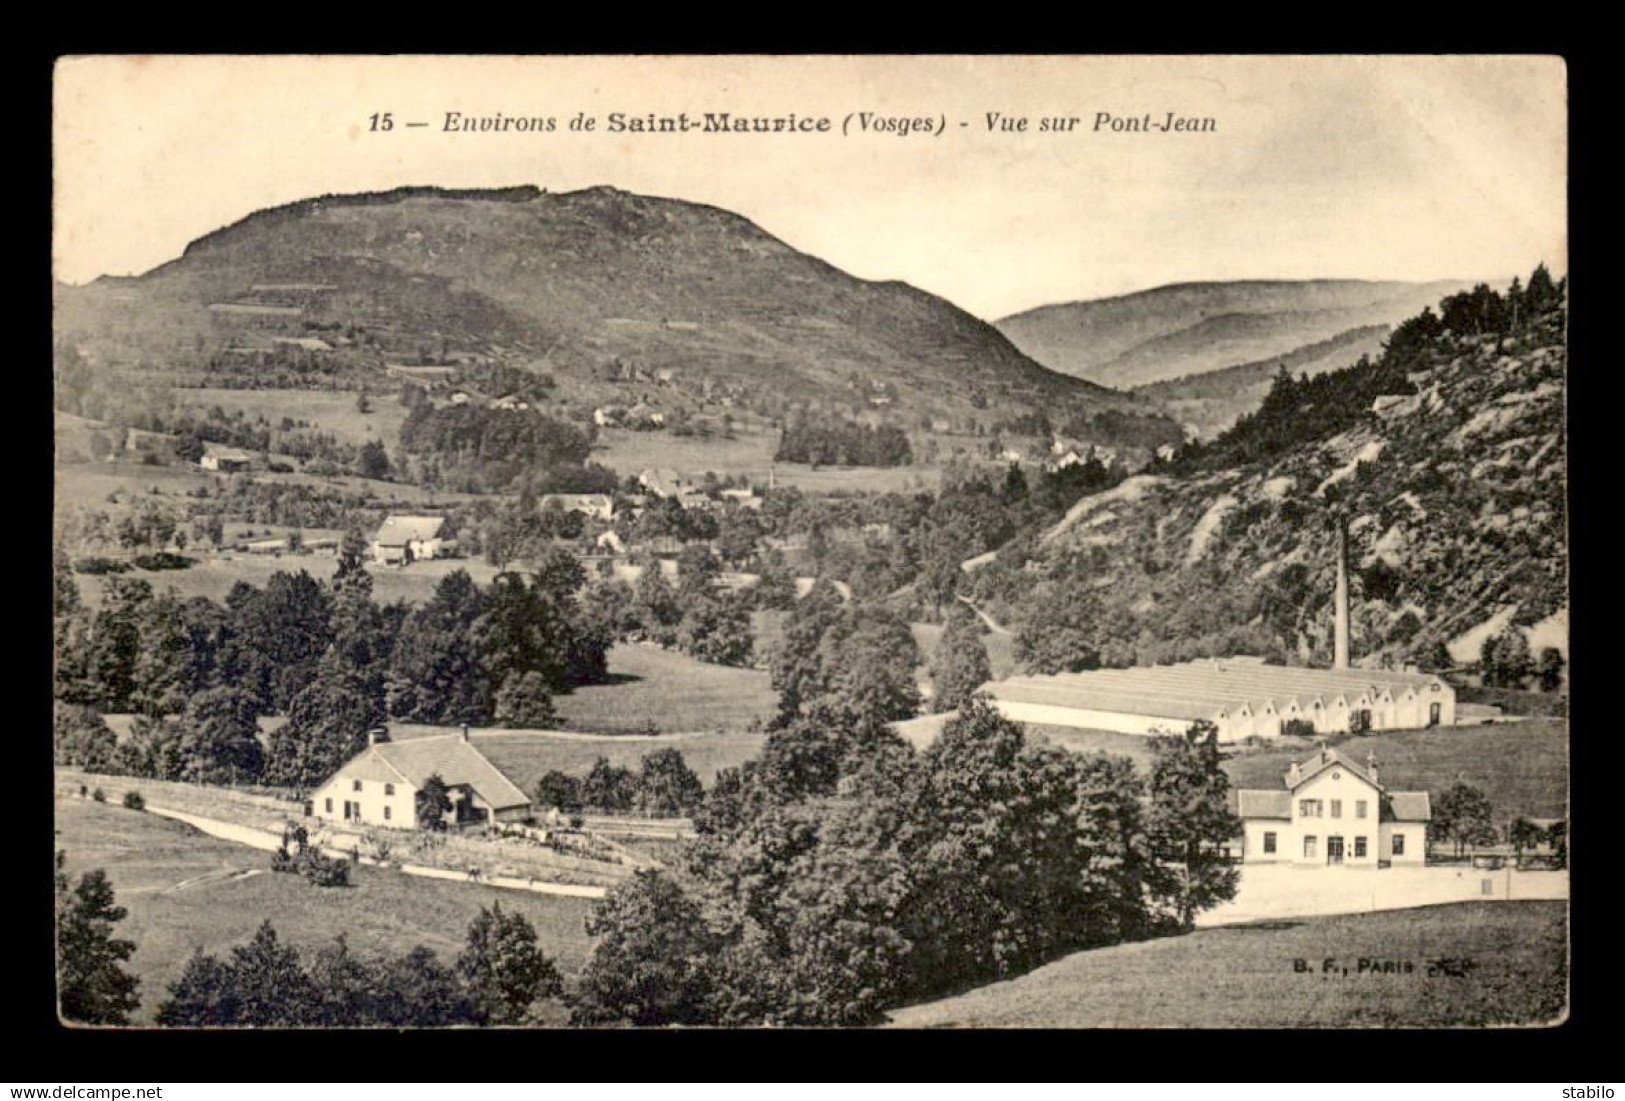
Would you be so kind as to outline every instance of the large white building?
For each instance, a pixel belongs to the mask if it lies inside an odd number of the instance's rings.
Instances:
[[[1407,729],[1456,723],[1455,690],[1441,678],[1429,674],[1361,669],[1316,669],[1266,665],[1257,658],[1223,658],[1170,665],[1050,675],[1016,676],[986,687],[1000,712],[1014,721],[1145,735],[1181,732],[1200,719],[1216,724],[1220,741],[1233,742],[1250,736],[1273,737],[1281,734],[1291,720],[1309,723],[1315,733],[1342,733],[1362,723],[1370,730]]]
[[[374,737],[368,747],[340,768],[306,803],[307,815],[341,823],[408,829],[418,828],[416,796],[432,775],[440,777],[453,804],[445,819],[448,825],[472,822],[522,821],[531,816],[531,800],[467,740],[465,733],[392,742]]]
[[[1325,746],[1304,763],[1294,762],[1284,776],[1281,790],[1238,790],[1238,812],[1244,823],[1242,860],[1247,863],[1289,863],[1294,865],[1372,867],[1425,864],[1426,832],[1431,816],[1429,793],[1389,791],[1380,784],[1376,761],[1370,757],[1362,767]]]

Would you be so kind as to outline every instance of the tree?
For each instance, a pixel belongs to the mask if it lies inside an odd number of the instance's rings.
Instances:
[[[416,722],[485,725],[491,718],[494,706],[492,685],[486,667],[484,648],[476,628],[484,608],[483,595],[465,570],[456,570],[440,580],[430,601],[407,616],[391,651],[385,681],[385,705],[391,716]]]
[[[762,555],[758,569],[759,580],[751,592],[757,607],[766,610],[790,610],[796,603],[796,588],[795,579],[781,551],[774,547]]]
[[[980,637],[980,624],[970,610],[961,606],[951,613],[934,654],[931,671],[933,686],[932,710],[936,712],[955,711],[980,687],[992,679],[992,671],[986,649]]]
[[[1027,605],[1029,613],[1018,626],[1014,641],[1015,658],[1028,670],[1037,673],[1078,672],[1099,668],[1101,658],[1100,601],[1093,591],[1075,584],[1045,583],[1035,588]]]
[[[562,813],[569,814],[579,812],[582,808],[581,783],[578,778],[559,770],[549,770],[537,782],[534,792],[534,801],[538,808],[555,808]]]
[[[1454,844],[1455,854],[1459,859],[1467,848],[1495,843],[1496,838],[1491,805],[1487,797],[1480,789],[1459,781],[1433,802],[1433,815],[1428,828],[1430,838],[1437,841],[1449,841]]]
[[[1153,853],[1167,873],[1160,891],[1180,929],[1191,929],[1196,913],[1235,897],[1239,873],[1220,850],[1242,833],[1242,821],[1228,810],[1229,780],[1221,766],[1215,724],[1198,720],[1182,735],[1159,737],[1154,742],[1155,757],[1150,772],[1146,825]]]
[[[689,767],[678,748],[668,747],[651,752],[643,757],[637,783],[636,807],[641,813],[658,817],[673,817],[691,814],[703,800],[704,788],[697,774]]]
[[[1485,640],[1481,647],[1480,672],[1485,686],[1519,688],[1534,671],[1534,664],[1531,657],[1527,639],[1521,630],[1510,625],[1501,632]]]
[[[592,953],[573,986],[571,1022],[578,1025],[621,1023],[643,1026],[707,1024],[712,1022],[712,985],[707,964],[721,944],[708,928],[698,904],[668,872],[642,867],[595,905],[587,920],[587,934],[595,938]]]
[[[717,664],[742,667],[749,664],[754,644],[754,639],[749,609],[745,601],[731,594],[717,595],[707,591],[694,593],[687,601],[685,610],[676,630],[675,639],[678,648],[698,660]]]
[[[1525,848],[1537,847],[1545,838],[1545,831],[1527,818],[1520,815],[1508,828],[1508,841],[1514,846],[1516,862],[1521,865]]]
[[[137,993],[139,980],[121,967],[137,950],[133,942],[113,937],[114,926],[128,915],[126,908],[115,904],[114,891],[103,870],[97,869],[83,874],[73,888],[65,870],[66,854],[59,851],[56,857],[56,961],[58,980],[58,1005],[62,1017],[73,1022],[98,1025],[122,1025],[139,1005]]]
[[[439,773],[429,776],[415,794],[414,806],[418,828],[433,831],[440,831],[446,829],[446,817],[453,809],[447,786]]]
[[[247,691],[231,686],[222,686],[199,693],[191,698],[179,720],[183,779],[191,782],[215,784],[237,784],[257,781],[263,772],[264,760],[257,723],[258,703]]]
[[[295,696],[288,710],[288,722],[271,734],[264,770],[267,782],[302,787],[318,784],[333,774],[339,767],[366,747],[367,732],[383,724],[385,717],[382,705],[354,676],[329,668]]]
[[[392,469],[383,441],[374,439],[365,443],[358,449],[356,471],[362,477],[371,479],[384,480],[388,478]]]
[[[58,702],[55,706],[53,718],[54,763],[95,772],[111,771],[117,759],[117,738],[100,713],[92,708]]]
[[[1562,684],[1562,674],[1566,663],[1560,651],[1554,647],[1546,647],[1541,650],[1537,667],[1537,674],[1541,691],[1548,693],[1557,692]]]
[[[157,1023],[169,1026],[305,1026],[319,1021],[321,1000],[294,947],[281,944],[270,920],[265,920],[249,943],[233,948],[228,962],[196,951],[179,980],[170,986],[170,997],[158,1008]]]
[[[510,674],[497,694],[495,704],[495,718],[504,726],[528,729],[547,729],[557,724],[557,714],[545,678],[535,670]]]
[[[516,1024],[525,1021],[536,999],[558,996],[562,991],[562,980],[555,965],[537,946],[536,934],[530,922],[522,914],[503,912],[499,902],[482,908],[468,929],[467,946],[456,961],[456,969],[467,985],[482,1024]]]
[[[599,756],[581,783],[580,794],[583,807],[603,813],[613,814],[632,810],[636,803],[638,790],[637,777],[626,767],[611,765],[607,757]]]

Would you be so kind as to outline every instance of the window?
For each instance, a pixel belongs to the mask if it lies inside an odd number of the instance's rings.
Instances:
[[[363,789],[362,781],[358,780],[354,780],[352,790],[355,792],[361,792]]]
[[[325,813],[331,814],[333,811],[333,801],[330,797],[325,800]]]
[[[1265,832],[1263,836],[1263,852],[1266,854],[1274,854],[1277,850],[1277,834],[1274,832]]]
[[[1367,854],[1367,838],[1363,836],[1356,836],[1354,840],[1354,857],[1357,859],[1365,858]]]
[[[1303,854],[1306,859],[1314,859],[1317,854],[1317,838],[1313,835],[1308,835],[1304,837]]]
[[[395,789],[393,783],[386,783],[384,787],[384,792],[385,796],[393,796],[395,793]]]
[[[1331,815],[1332,818],[1341,818],[1342,801],[1338,799],[1334,799],[1330,801]]]
[[[383,816],[386,821],[391,819],[392,815],[392,808],[386,804],[383,809]],[[1361,844],[1363,848],[1363,839],[1361,839]]]
[[[1299,803],[1299,817],[1321,817],[1323,812],[1323,801],[1316,799],[1302,799]]]
[[[1405,852],[1405,836],[1402,834],[1394,834],[1392,837],[1392,854],[1395,856],[1402,856]]]
[[[1355,818],[1362,819],[1367,817],[1368,804],[1366,800],[1356,800],[1355,805]]]

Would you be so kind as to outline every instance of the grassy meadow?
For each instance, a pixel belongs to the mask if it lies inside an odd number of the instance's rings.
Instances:
[[[1567,904],[1563,902],[1476,902],[1364,914],[1230,926],[1073,954],[1018,978],[894,1012],[889,1023],[904,1028],[998,1027],[1287,1028],[1433,1027],[1558,1024],[1566,1014],[1568,975]],[[1428,962],[1443,958],[1470,961],[1463,975],[1428,974]],[[1294,960],[1308,961],[1310,971],[1295,971]],[[1337,961],[1331,974],[1321,971],[1326,959]]]
[[[311,953],[342,933],[355,951],[401,954],[420,944],[431,948],[448,964],[462,948],[467,927],[482,906],[500,901],[504,909],[524,914],[536,929],[540,945],[567,976],[579,969],[591,948],[584,925],[592,900],[509,891],[457,882],[422,879],[368,867],[356,868],[353,887],[320,889],[295,876],[268,872],[269,854],[204,835],[181,823],[122,808],[74,799],[59,799],[56,806],[57,848],[65,850],[71,875],[97,867],[107,870],[119,904],[130,910],[116,932],[138,945],[129,967],[141,978],[141,1005],[134,1022],[148,1023],[195,948],[220,955],[249,940],[262,920],[270,919],[283,940]]]

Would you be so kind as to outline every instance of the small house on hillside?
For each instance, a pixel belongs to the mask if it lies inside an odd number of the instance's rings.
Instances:
[[[542,496],[539,501],[540,508],[545,510],[554,506],[565,512],[576,512],[593,519],[607,522],[613,518],[613,500],[608,494],[549,493]]]
[[[233,448],[215,447],[207,444],[205,452],[198,462],[203,469],[225,473],[241,473],[251,469],[253,458],[248,452]]]
[[[1284,775],[1281,790],[1238,790],[1238,810],[1244,824],[1242,859],[1248,863],[1287,863],[1303,866],[1385,867],[1397,864],[1419,866],[1425,862],[1427,829],[1431,816],[1429,793],[1390,791],[1381,785],[1374,756],[1362,766],[1325,747],[1304,763],[1293,762]]]
[[[415,797],[431,777],[438,776],[445,785],[452,805],[445,818],[446,825],[523,821],[531,816],[531,803],[524,793],[469,742],[466,729],[463,733],[394,742],[381,739],[376,732],[367,748],[340,768],[306,803],[306,815],[336,822],[410,829],[419,827]]]
[[[446,520],[442,517],[389,515],[374,537],[372,548],[375,561],[387,565],[403,565],[416,560],[437,558],[447,542],[440,536]]]
[[[638,481],[646,489],[659,497],[675,497],[680,495],[683,490],[690,488],[692,483],[683,477],[675,470],[668,468],[653,468],[645,470],[639,474]]]

